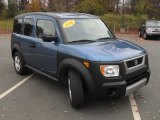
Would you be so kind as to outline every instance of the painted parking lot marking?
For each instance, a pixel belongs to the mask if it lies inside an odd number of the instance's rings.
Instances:
[[[137,104],[136,103],[135,98],[133,94],[133,93],[129,95],[129,98],[131,106],[134,119],[135,120],[141,120],[140,114],[138,108]]]
[[[31,78],[34,74],[34,73],[28,76],[18,83],[6,91],[0,95],[0,100],[6,96],[17,88]]]

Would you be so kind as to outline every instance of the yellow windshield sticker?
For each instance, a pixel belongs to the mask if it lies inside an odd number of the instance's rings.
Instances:
[[[63,27],[66,28],[72,27],[75,23],[75,20],[69,20],[65,22],[64,21]]]

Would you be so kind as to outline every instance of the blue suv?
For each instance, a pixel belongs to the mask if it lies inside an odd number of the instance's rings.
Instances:
[[[116,38],[115,36],[102,21],[98,16],[88,14],[80,13],[50,13],[36,12],[34,13],[29,13],[20,15],[15,17],[14,21],[14,25],[13,32],[11,39],[11,47],[12,55],[16,72],[21,75],[27,72],[27,69],[30,69],[34,71],[44,75],[54,80],[64,83],[68,85],[69,96],[71,104],[74,108],[83,107],[86,95],[93,98],[106,97],[106,98],[113,97],[124,96],[129,94],[140,88],[148,83],[150,75],[150,71],[148,61],[148,53],[141,47],[135,44],[128,41]]]

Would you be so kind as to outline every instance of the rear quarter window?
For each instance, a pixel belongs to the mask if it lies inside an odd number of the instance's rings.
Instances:
[[[14,22],[13,33],[21,34],[22,28],[22,19],[15,19]]]
[[[25,19],[24,26],[24,35],[28,36],[32,36],[33,29],[34,23],[34,19],[30,18],[26,18],[28,19]]]

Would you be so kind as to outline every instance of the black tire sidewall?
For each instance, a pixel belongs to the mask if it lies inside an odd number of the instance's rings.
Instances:
[[[143,35],[143,38],[146,39],[147,39],[147,36],[148,38],[146,31]]]
[[[70,70],[69,72],[70,86],[72,97],[72,101],[70,97],[70,100],[71,104],[73,108],[81,108],[83,106],[84,102],[84,95],[83,86],[81,81],[81,77],[80,76],[76,71]]]

